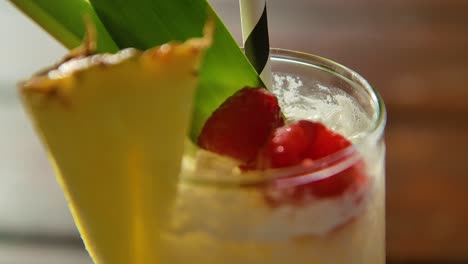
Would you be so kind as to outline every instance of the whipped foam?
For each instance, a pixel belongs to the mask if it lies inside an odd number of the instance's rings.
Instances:
[[[365,131],[372,125],[371,120],[364,111],[349,94],[338,88],[324,85],[316,80],[306,80],[285,74],[275,74],[273,77],[274,83],[272,91],[277,97],[281,108],[287,119],[291,121],[304,120],[309,120],[323,123],[329,128],[343,135],[351,141],[354,141],[361,137],[360,131]]]

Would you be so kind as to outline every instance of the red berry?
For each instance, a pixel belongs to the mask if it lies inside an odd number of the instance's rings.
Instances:
[[[295,204],[299,205],[304,204],[312,197],[317,198],[329,198],[338,197],[349,191],[356,192],[366,187],[367,180],[364,163],[361,159],[359,162],[348,168],[336,174],[320,179],[312,179],[308,182],[302,182],[294,186],[288,185],[288,178],[274,181],[268,188],[266,194],[266,198],[269,203],[275,206],[287,203]],[[291,175],[289,181],[293,178],[308,175],[305,172],[304,175]],[[313,171],[309,173],[314,173]]]
[[[252,162],[256,157],[258,152],[274,129],[285,124],[276,97],[264,88],[253,88],[245,87],[237,92],[226,100],[210,117],[206,122],[202,130],[198,139],[199,146],[210,151],[237,159],[245,163]]]
[[[306,157],[315,160],[329,155],[339,151],[351,145],[349,141],[341,135],[332,131],[324,126],[323,124],[319,123],[315,123],[314,138],[313,146],[309,150]]]
[[[299,197],[296,198],[302,198],[306,195],[310,194],[316,197],[331,197],[340,196],[348,190],[355,184],[359,184],[365,182],[365,172],[364,163],[365,162],[361,161],[356,164],[334,175],[319,180],[313,181],[309,183],[304,184],[295,188],[295,195]]]
[[[303,164],[305,169],[307,167],[306,163],[309,163],[337,152],[351,145],[349,141],[341,135],[330,130],[320,123],[302,120],[283,127],[277,128],[270,137],[260,152],[257,161],[257,169],[279,168]],[[365,172],[363,160],[346,169],[334,175],[321,179],[313,179],[309,182],[303,183],[293,187],[289,186],[282,186],[281,182],[288,181],[283,179],[278,181],[274,184],[274,190],[273,200],[287,201],[299,203],[311,196],[322,198],[340,196],[356,184],[365,182]],[[311,171],[305,171],[304,176],[308,173],[314,173]],[[291,175],[288,177],[295,177],[301,175]]]
[[[298,164],[307,159],[316,160],[334,153],[351,145],[351,143],[344,137],[330,130],[320,123],[305,120],[301,120],[283,127],[277,128],[270,137],[262,149],[258,158],[258,162],[257,167],[260,169],[284,167]]]
[[[284,126],[276,129],[267,141],[259,154],[257,162],[257,168],[260,169],[277,168],[290,166],[298,164],[308,157],[308,153],[316,133],[314,127],[317,124],[307,121],[299,121],[286,126]]]

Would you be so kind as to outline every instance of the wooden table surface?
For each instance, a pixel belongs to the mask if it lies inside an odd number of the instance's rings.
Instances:
[[[383,96],[388,109],[388,123],[386,133],[387,153],[387,253],[390,263],[468,263],[468,102],[468,5],[467,0],[294,0],[269,0],[269,20],[272,46],[304,51],[330,58],[359,72],[369,80]],[[57,255],[58,249],[72,263],[90,263],[79,244],[73,244],[64,248],[54,245],[38,247],[20,240],[12,244],[0,240],[0,263],[62,263],[52,261]],[[236,37],[240,38],[237,0],[211,0]],[[7,252],[17,262],[1,261]],[[50,256],[49,261],[38,262],[36,256]],[[25,258],[25,250],[31,254],[32,262]],[[72,255],[70,248],[76,249]]]

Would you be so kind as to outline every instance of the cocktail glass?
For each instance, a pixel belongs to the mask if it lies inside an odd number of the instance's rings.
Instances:
[[[177,198],[171,214],[171,219],[162,235],[162,245],[159,249],[168,263],[239,264],[283,263],[352,264],[385,264],[385,220],[384,199],[385,195],[384,164],[385,149],[383,135],[386,119],[385,107],[379,95],[366,80],[354,71],[327,59],[308,54],[272,48],[271,58],[275,89],[286,117],[291,121],[295,119],[308,119],[322,122],[328,127],[346,136],[354,144],[341,151],[317,160],[291,167],[262,171],[241,171],[234,161],[191,146],[187,147]]]

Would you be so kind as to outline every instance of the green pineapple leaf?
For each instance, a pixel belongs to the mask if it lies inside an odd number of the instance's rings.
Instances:
[[[97,52],[109,52],[113,53],[118,51],[119,49],[98,18],[88,0],[67,0],[63,1],[51,0],[10,0],[10,2],[32,19],[62,44],[69,49],[77,48],[82,43],[86,30],[86,26],[83,19],[87,16],[91,18],[97,32]]]

